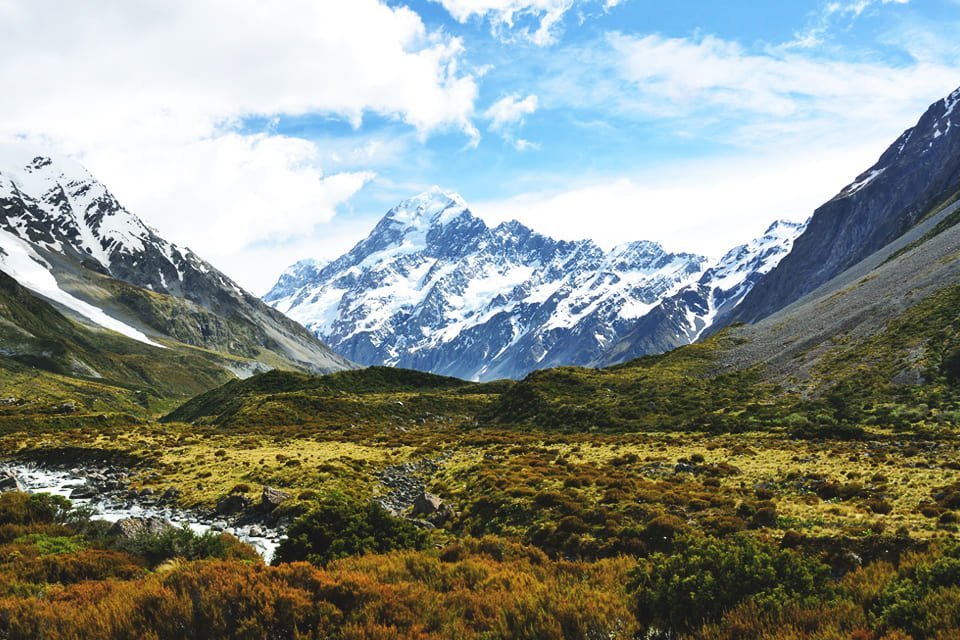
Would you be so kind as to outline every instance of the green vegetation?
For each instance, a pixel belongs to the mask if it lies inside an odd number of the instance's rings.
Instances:
[[[813,558],[804,557],[789,550],[782,550],[769,543],[758,542],[744,536],[735,536],[727,539],[711,539],[689,542],[672,555],[656,554],[632,573],[629,588],[634,595],[638,620],[647,628],[692,634],[706,622],[716,622],[739,604],[748,600],[758,608],[769,610],[789,605],[796,606],[821,599],[831,599],[827,567]]]
[[[721,366],[744,345],[735,329],[674,352],[603,370],[564,368],[533,373],[523,381],[479,384],[410,371],[378,367],[320,377],[276,371],[226,383],[185,403],[157,424],[148,415],[170,399],[158,387],[121,386],[2,360],[0,371],[21,400],[0,405],[0,453],[25,459],[125,466],[134,490],[179,496],[180,506],[210,508],[231,494],[256,505],[265,486],[290,494],[271,514],[291,526],[271,568],[230,537],[175,529],[125,540],[57,498],[0,495],[0,637],[455,638],[560,638],[920,640],[960,636],[960,331],[960,286],[947,286],[913,305],[872,336],[851,330],[796,356],[804,365],[788,372]],[[421,488],[445,502],[444,518],[427,527],[408,503]],[[389,515],[378,502],[397,498],[397,477],[408,487],[400,516]],[[51,398],[84,397],[82,409],[69,411]],[[165,364],[158,359],[142,375],[157,376]]]
[[[277,560],[281,562],[292,562],[304,560],[318,564],[325,564],[335,559],[372,553],[384,553],[400,549],[424,549],[429,538],[412,523],[391,515],[376,502],[370,502],[365,506],[357,504],[340,495],[333,495],[316,505],[312,511],[294,522],[277,552]]]

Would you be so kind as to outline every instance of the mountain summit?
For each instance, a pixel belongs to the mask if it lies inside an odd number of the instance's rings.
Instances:
[[[653,241],[629,242],[606,252],[591,241],[561,241],[544,236],[513,220],[491,227],[472,214],[461,196],[434,188],[398,204],[383,217],[368,236],[345,255],[324,266],[304,260],[287,269],[263,300],[300,322],[343,355],[361,364],[385,364],[480,380],[522,376],[536,368],[606,361],[608,350],[665,301],[696,287],[657,328],[671,337],[620,348],[619,353],[656,352],[691,341],[727,308],[727,299],[740,300],[757,279],[788,251],[787,241],[772,232],[767,244],[744,245],[715,265],[700,255],[669,252]],[[779,242],[781,251],[770,249]]]
[[[54,304],[58,310],[86,324],[115,331],[146,344],[158,346],[172,342],[221,354],[225,370],[244,375],[259,370],[276,367],[326,372],[352,367],[301,327],[263,303],[198,256],[165,240],[119,203],[109,190],[78,163],[15,146],[0,146],[0,268],[28,290]]]

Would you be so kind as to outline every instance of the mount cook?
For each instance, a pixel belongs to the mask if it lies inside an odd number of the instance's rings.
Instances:
[[[299,322],[345,357],[361,364],[399,366],[480,381],[521,377],[533,370],[553,366],[610,364],[610,348],[641,326],[645,340],[619,348],[617,361],[666,350],[691,342],[726,314],[788,253],[803,224],[776,221],[762,237],[732,250],[715,263],[696,254],[667,252],[657,242],[633,241],[606,252],[590,240],[566,241],[551,239],[513,220],[492,228],[471,213],[461,196],[434,188],[393,207],[365,239],[331,264],[304,259],[287,269],[263,300]]]

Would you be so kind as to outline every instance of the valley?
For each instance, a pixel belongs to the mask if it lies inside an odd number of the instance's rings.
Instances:
[[[144,223],[76,161],[11,145],[0,154],[0,640],[120,639],[571,640],[943,640],[960,637],[960,130],[953,125],[959,90],[936,102],[876,162],[803,222],[773,221],[763,234],[715,259],[636,239],[605,250],[592,240],[557,240],[513,220],[489,226],[456,193],[433,188],[395,204],[360,243],[333,261],[304,258],[286,270],[262,301],[187,248],[176,246]],[[329,178],[307,172],[312,189]]]

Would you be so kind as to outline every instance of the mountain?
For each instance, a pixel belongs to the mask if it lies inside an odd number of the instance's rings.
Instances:
[[[646,355],[664,352],[694,342],[714,327],[724,327],[729,316],[758,282],[778,264],[791,251],[795,238],[802,233],[807,224],[781,220],[773,223],[761,237],[731,250],[714,265],[704,271],[697,281],[665,299],[651,311],[640,319],[619,340],[603,353],[601,359],[593,364],[602,365],[615,364]]]
[[[960,197],[960,99],[960,88],[947,97],[931,105],[915,126],[904,132],[883,154],[877,162],[831,200],[816,210],[806,230],[796,241],[794,250],[749,294],[731,317],[732,321],[753,322],[783,308],[901,236],[932,211]]]
[[[606,252],[591,241],[555,241],[512,220],[491,228],[471,213],[461,196],[433,189],[391,208],[366,239],[331,264],[300,261],[287,270],[263,300],[297,320],[349,359],[368,365],[391,365],[475,380],[522,377],[533,370],[553,366],[594,363],[603,360],[608,349],[653,313],[658,313],[664,300],[675,301],[670,317],[655,324],[670,336],[636,345],[629,351],[659,352],[690,341],[737,300],[786,252],[785,245],[798,228],[788,223],[774,225],[765,238],[736,249],[715,265],[700,255],[668,252],[654,242],[630,242]]]
[[[122,206],[108,190],[80,165],[69,159],[38,155],[23,148],[7,146],[0,148],[0,269],[22,287],[17,296],[32,295],[51,305],[53,314],[64,316],[84,338],[71,342],[74,346],[107,329],[148,348],[158,363],[170,357],[162,351],[171,350],[185,357],[204,374],[206,389],[212,361],[216,361],[218,384],[223,376],[244,375],[276,367],[321,373],[352,367],[300,326],[241,289],[236,283],[191,252],[165,240]],[[117,370],[102,361],[94,367],[91,351],[62,348],[62,363],[69,359],[92,377],[108,375],[100,369]],[[24,328],[31,319],[11,312],[2,317],[6,324],[35,336],[37,332]],[[120,349],[114,340],[111,353],[119,357],[142,348],[128,344]],[[190,378],[195,370],[176,372],[174,366],[168,377]],[[190,383],[180,393],[202,391]],[[78,372],[68,365],[65,372]]]

